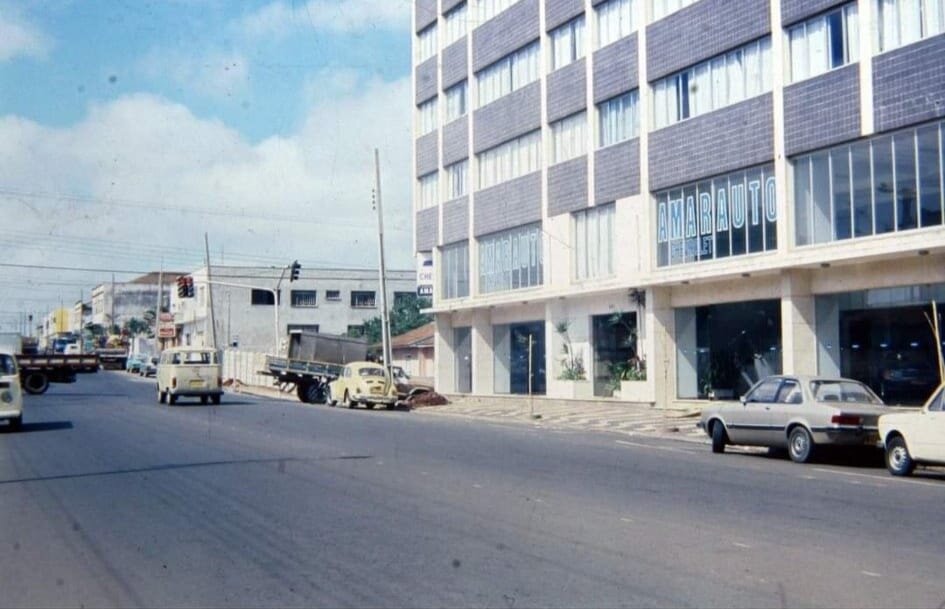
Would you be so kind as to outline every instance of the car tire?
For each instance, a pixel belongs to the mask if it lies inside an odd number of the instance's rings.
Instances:
[[[907,476],[912,473],[915,467],[915,463],[908,450],[905,439],[898,435],[891,438],[886,444],[885,459],[887,468],[890,473],[895,476]]]
[[[10,431],[19,431],[22,427],[22,415],[8,419],[8,426]]]
[[[45,393],[48,389],[50,384],[48,376],[40,372],[30,372],[23,381],[23,389],[28,393],[32,395],[39,395]]]
[[[712,452],[716,454],[723,454],[728,440],[724,425],[721,421],[716,421],[712,427]]]
[[[160,386],[158,386],[158,403],[163,405],[166,401],[167,396],[165,392],[163,392],[160,388]]]
[[[200,399],[201,404],[203,405],[207,405],[209,402],[209,396],[201,396]]]
[[[169,405],[175,405],[177,402],[177,396],[173,394],[168,393],[167,400]]]
[[[365,403],[365,407],[369,410],[373,410],[375,406],[375,404],[368,402],[369,403]]]
[[[809,463],[813,458],[815,450],[815,445],[812,437],[810,433],[805,427],[799,425],[791,429],[788,438],[788,452],[790,459],[796,463]]]
[[[215,405],[220,405],[222,400],[222,395],[217,394],[219,395],[215,395],[211,396],[211,400],[214,406]]]
[[[318,383],[311,383],[306,389],[306,399],[307,403],[318,404],[326,403],[326,395],[327,387]]]
[[[350,396],[348,391],[346,390],[344,394],[343,401],[343,405],[350,409],[355,409],[356,403]]]

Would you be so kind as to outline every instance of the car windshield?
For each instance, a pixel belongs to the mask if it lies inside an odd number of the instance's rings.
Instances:
[[[16,364],[13,356],[6,354],[0,354],[0,375],[12,375],[16,374]]]
[[[882,405],[882,400],[878,397],[866,386],[860,382],[847,380],[813,380],[810,385],[811,391],[816,401],[827,402],[862,403]]]
[[[360,368],[358,372],[359,376],[364,377],[379,377],[383,378],[385,375],[385,371],[381,368],[366,367],[364,368]]]

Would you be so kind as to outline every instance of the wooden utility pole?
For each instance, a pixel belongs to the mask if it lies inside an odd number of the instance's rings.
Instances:
[[[384,246],[384,236],[379,156],[379,151],[375,148],[374,152],[375,162],[375,209],[377,213],[378,223],[379,262],[381,310],[382,346],[385,367],[390,370],[392,355],[391,351],[390,324],[387,300],[387,291]]]
[[[213,349],[217,349],[217,342],[212,293],[212,282],[209,251],[208,233],[205,233],[205,257],[207,273],[207,291],[210,323],[211,327],[211,338],[212,342],[211,346]]]

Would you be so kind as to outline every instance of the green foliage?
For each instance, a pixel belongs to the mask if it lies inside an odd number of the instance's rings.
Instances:
[[[408,296],[404,296],[396,299],[390,310],[390,332],[392,337],[397,336],[424,325],[432,321],[432,316],[421,313],[421,309],[431,307],[429,299],[421,298],[412,294]],[[381,329],[381,318],[379,316],[365,321],[362,327],[364,332],[349,331],[349,336],[359,337],[363,336],[369,344],[373,344],[382,342]]]
[[[564,341],[563,348],[562,371],[558,376],[558,380],[586,380],[586,372],[584,366],[582,357],[574,354],[571,340],[568,333],[571,322],[565,321],[556,322],[555,327],[556,332],[561,336]]]
[[[647,377],[645,361],[634,357],[626,361],[608,362],[608,370],[610,378],[607,384],[613,392],[619,389],[622,381],[645,381]]]

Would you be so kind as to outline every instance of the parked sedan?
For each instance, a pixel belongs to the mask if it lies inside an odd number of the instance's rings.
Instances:
[[[127,357],[125,364],[125,368],[127,372],[135,373],[139,373],[141,368],[146,363],[146,357],[142,354],[132,354]]]
[[[153,357],[146,358],[145,362],[141,366],[139,370],[139,376],[146,377],[155,376],[157,371],[157,366],[159,362],[159,357]]]
[[[885,447],[887,469],[894,475],[903,476],[911,474],[917,463],[932,465],[945,465],[945,383],[933,393],[921,410],[882,415],[879,420],[879,433]]]
[[[874,447],[878,442],[877,419],[888,410],[880,398],[864,384],[851,379],[804,376],[770,376],[758,382],[737,403],[727,403],[705,409],[698,425],[712,438],[712,451],[721,454],[728,444],[753,445],[787,450],[790,457],[794,462],[803,463],[812,460],[818,446],[835,445]]]
[[[329,383],[328,405],[333,406],[340,400],[342,405],[353,408],[360,403],[371,409],[376,405],[384,405],[389,409],[394,407],[398,401],[398,393],[395,385],[390,378],[386,369],[377,363],[367,362],[352,362],[345,366],[339,378]]]

